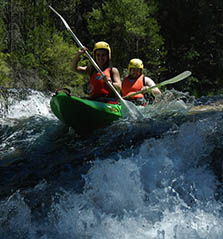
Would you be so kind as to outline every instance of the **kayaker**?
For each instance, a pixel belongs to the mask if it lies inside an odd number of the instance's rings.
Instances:
[[[144,76],[143,71],[144,68],[142,60],[136,58],[132,59],[131,59],[128,65],[128,76],[126,76],[122,82],[122,90],[121,92],[123,97],[126,96],[130,95],[136,92],[143,90],[145,90],[145,94],[147,89],[153,86],[155,86],[155,82],[150,78],[146,76]],[[147,104],[147,100],[146,100],[143,92],[141,93],[126,99],[131,101],[137,105],[141,105],[144,106]],[[150,102],[153,101],[155,96],[160,95],[161,95],[161,91],[157,88],[152,89],[152,93],[148,99]]]
[[[91,99],[105,102],[114,100],[115,96],[113,92],[102,77],[96,70],[93,66],[77,66],[81,56],[88,49],[85,47],[77,52],[75,56],[72,64],[72,68],[77,72],[89,76],[90,80],[90,94],[89,98]],[[108,43],[104,42],[105,41],[100,41],[95,44],[93,51],[93,57],[95,61],[104,74],[106,79],[111,82],[117,91],[120,92],[122,83],[121,82],[119,71],[116,67],[112,67],[111,58],[111,49]]]

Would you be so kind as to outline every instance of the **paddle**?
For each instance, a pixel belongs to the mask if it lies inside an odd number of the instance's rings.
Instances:
[[[191,72],[189,71],[184,71],[184,72],[170,79],[157,84],[155,86],[151,87],[145,91],[146,90],[141,90],[130,95],[122,97],[125,99],[126,99],[141,93],[145,93],[152,92],[152,89],[156,88],[160,88],[161,87],[169,84],[173,84],[178,82],[190,76],[191,74]]]
[[[120,101],[123,108],[124,106],[126,110],[123,112],[126,112],[127,111],[131,117],[135,119],[142,116],[142,114],[141,116],[137,110],[133,111],[132,108],[129,107],[129,102],[126,102],[121,96],[115,88],[110,81],[105,80],[107,84],[110,88],[116,95]],[[50,5],[49,8],[57,15],[58,15],[63,22],[68,31],[69,31],[79,47],[82,49],[84,49],[84,47],[80,41],[78,39],[62,16],[52,7]],[[105,76],[101,69],[99,67],[91,56],[88,52],[89,51],[85,51],[85,53],[92,64],[95,68],[101,75],[103,77]],[[138,115],[138,116],[136,115],[137,113]]]

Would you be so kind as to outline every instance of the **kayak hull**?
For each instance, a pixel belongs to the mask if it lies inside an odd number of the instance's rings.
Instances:
[[[72,127],[76,132],[81,133],[88,133],[98,128],[106,127],[114,121],[119,119],[122,117],[121,106],[120,104],[111,104],[79,98],[80,97],[71,96],[63,92],[60,92],[53,96],[50,102],[50,106],[52,111],[56,117],[66,125]]]

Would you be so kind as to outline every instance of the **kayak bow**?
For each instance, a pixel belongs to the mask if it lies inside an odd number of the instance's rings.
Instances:
[[[55,116],[62,122],[66,125],[72,127],[76,132],[81,134],[84,133],[88,133],[98,128],[106,127],[114,121],[122,118],[121,104],[113,104],[79,98],[80,97],[71,96],[63,92],[59,92],[53,96],[50,102],[51,109]]]

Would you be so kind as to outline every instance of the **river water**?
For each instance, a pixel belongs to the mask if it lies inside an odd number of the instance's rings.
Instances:
[[[65,128],[50,111],[49,105],[51,94],[30,90],[9,89],[1,90],[0,99],[0,232],[0,239],[80,239],[84,238],[103,239],[218,239],[223,239],[223,223],[222,162],[223,129],[222,96],[212,97],[203,97],[197,100],[185,93],[174,91],[166,91],[162,100],[156,104],[140,110],[144,117],[136,121],[125,119],[116,122],[107,128],[98,130],[88,136],[79,136],[71,129]]]

